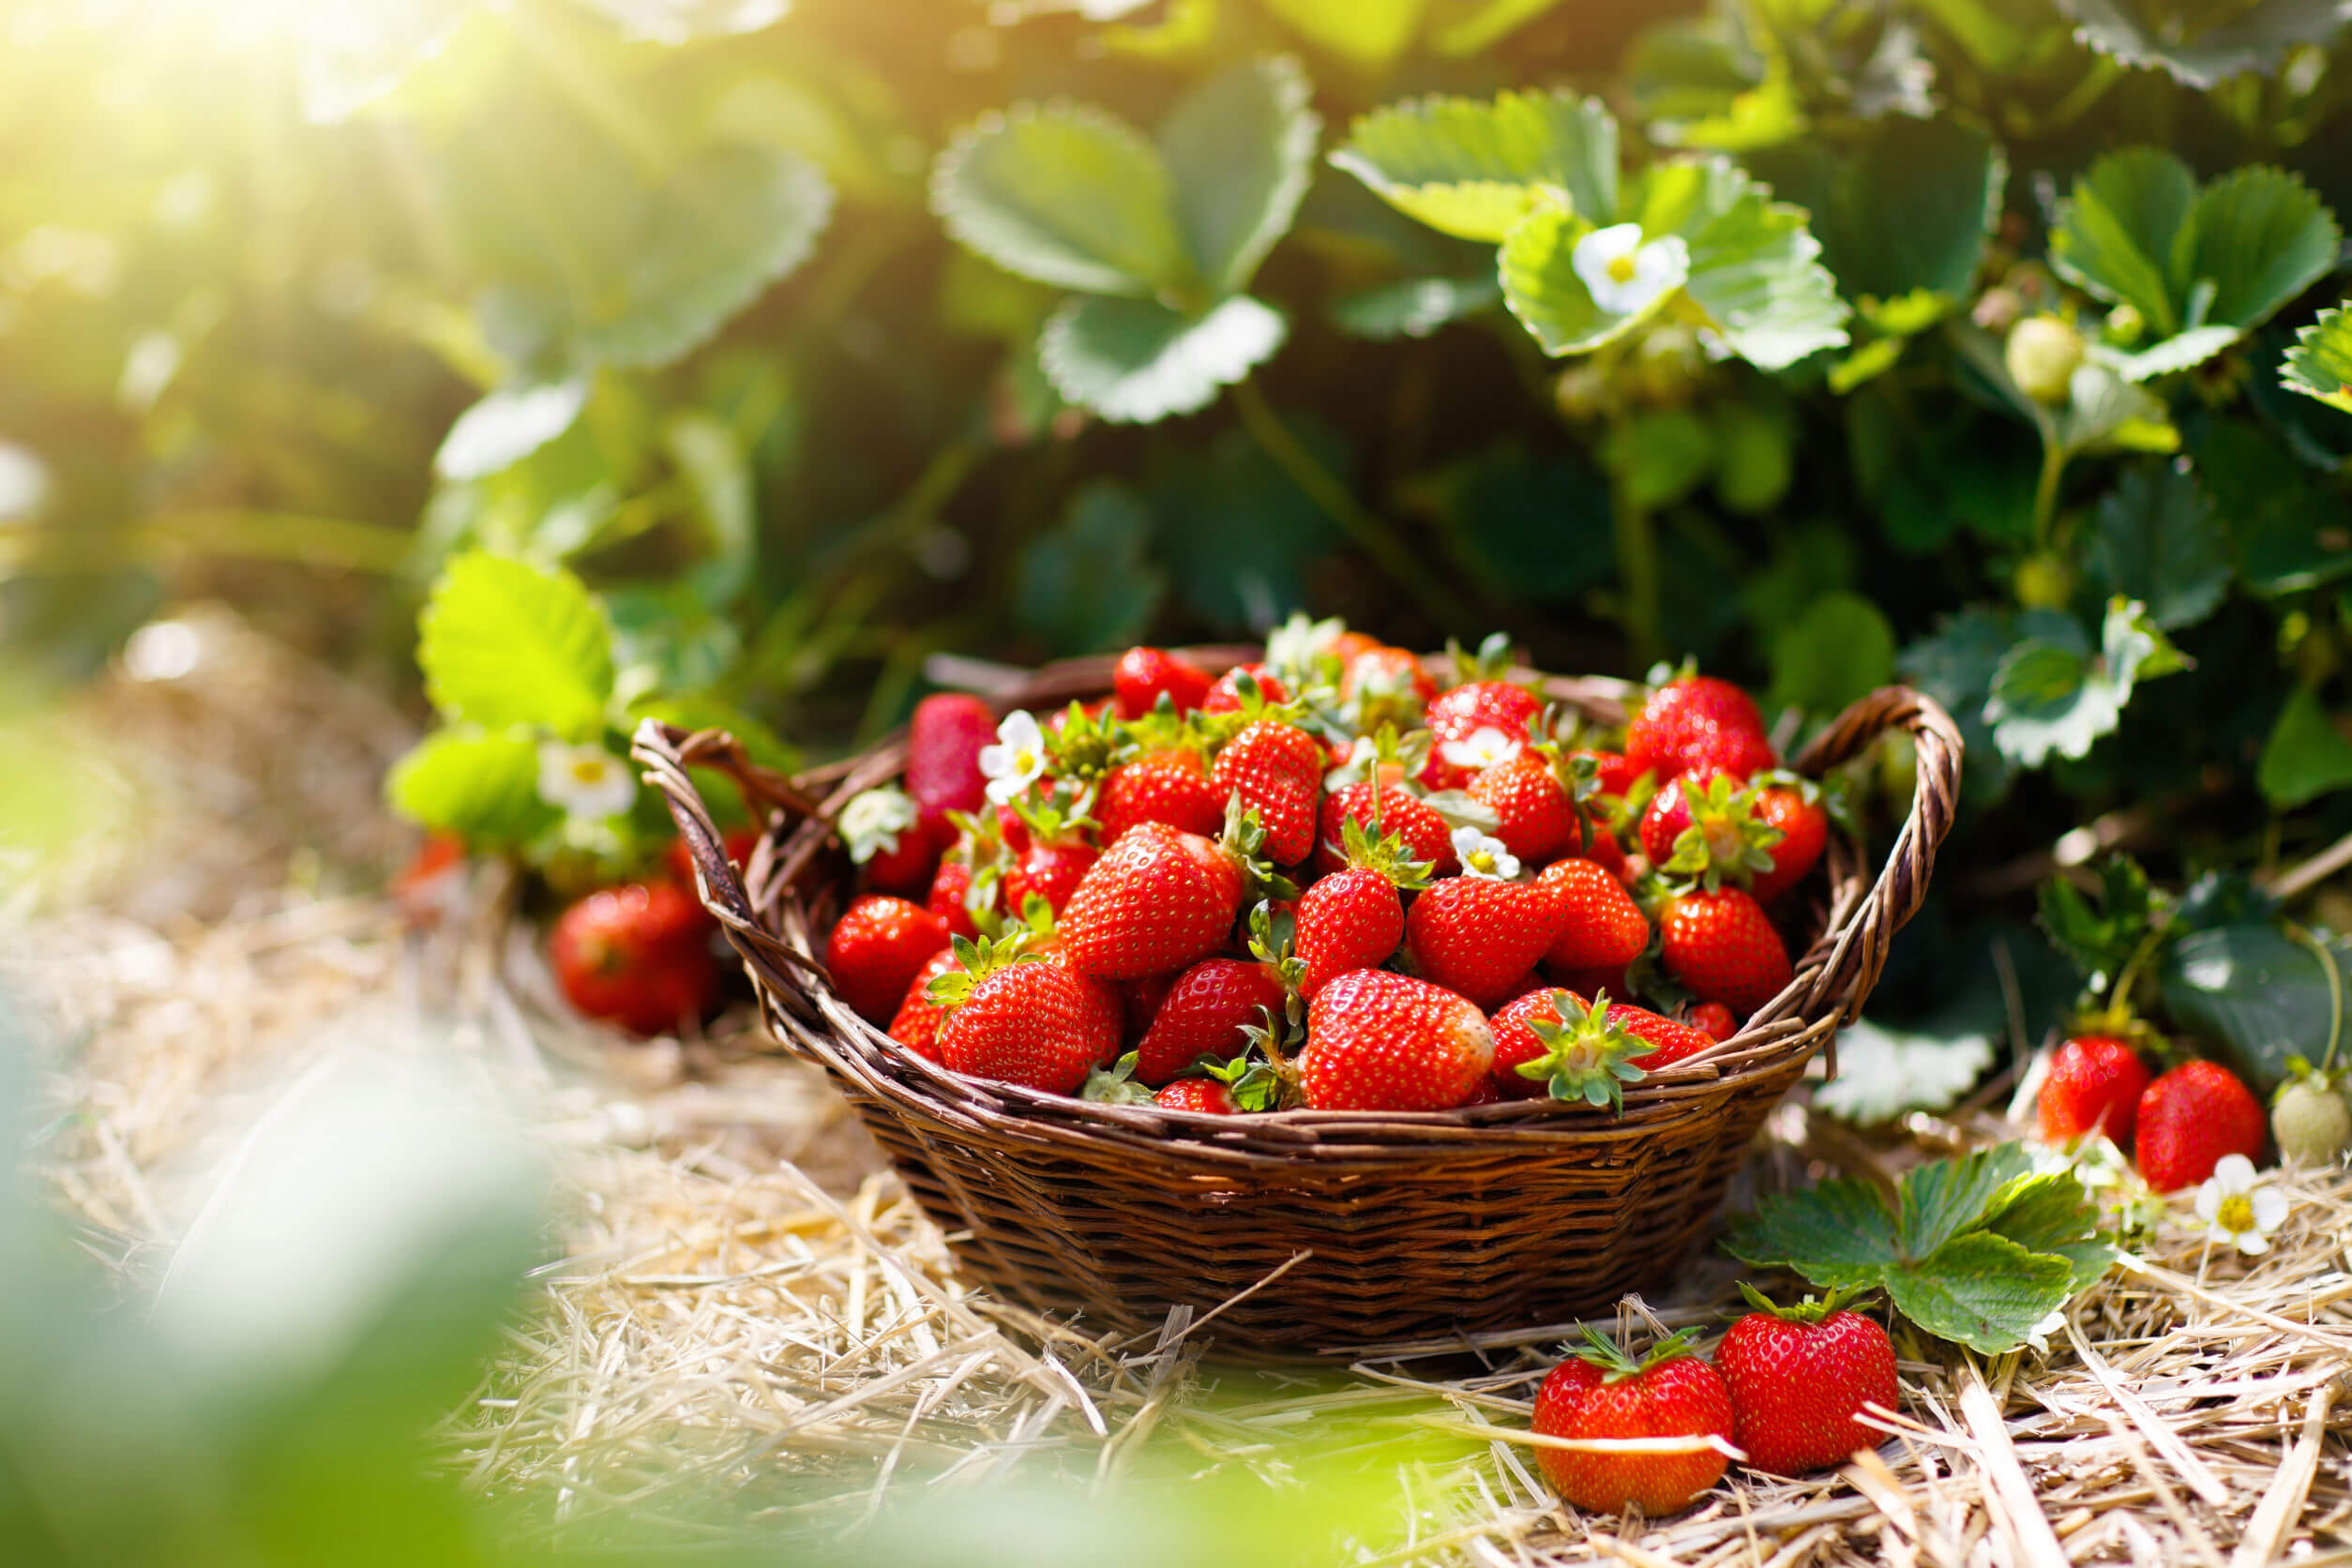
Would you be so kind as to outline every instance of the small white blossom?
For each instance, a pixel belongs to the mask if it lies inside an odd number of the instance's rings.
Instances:
[[[902,790],[887,785],[865,791],[846,804],[838,821],[838,830],[853,859],[862,864],[879,853],[895,852],[899,847],[900,834],[916,824],[919,813],[914,800]]]
[[[1485,834],[1473,826],[1465,825],[1454,829],[1451,837],[1452,845],[1463,867],[1465,875],[1504,881],[1515,879],[1520,871],[1520,863],[1499,839]]]
[[[537,793],[544,801],[576,818],[601,819],[626,811],[636,796],[637,784],[625,762],[609,751],[596,746],[571,746],[549,740],[538,746]]]
[[[1679,235],[1667,235],[1643,245],[1640,224],[1629,222],[1593,230],[1577,240],[1572,251],[1572,266],[1598,308],[1614,315],[1636,314],[1687,279],[1689,269],[1688,247]]]
[[[1518,755],[1524,743],[1498,728],[1482,726],[1466,738],[1447,741],[1440,748],[1440,754],[1445,761],[1455,766],[1478,771],[1510,761]]]
[[[2269,1237],[2284,1222],[2290,1208],[2286,1197],[2276,1189],[2260,1184],[2254,1164],[2242,1154],[2232,1153],[2218,1161],[2210,1178],[2199,1187],[2195,1200],[2195,1214],[2205,1225],[2208,1243],[2234,1244],[2243,1255],[2259,1255],[2269,1250]]]
[[[999,726],[996,744],[983,747],[977,756],[980,768],[989,781],[986,794],[992,804],[1007,805],[1042,776],[1047,762],[1044,735],[1035,717],[1027,711],[1017,710],[1007,715]]]

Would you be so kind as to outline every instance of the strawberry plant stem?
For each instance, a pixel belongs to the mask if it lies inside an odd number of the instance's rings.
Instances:
[[[1630,668],[1643,670],[1661,656],[1660,587],[1656,546],[1650,513],[1635,497],[1622,461],[1611,477],[1611,514],[1615,550],[1621,585],[1619,622],[1627,641]],[[1621,453],[1632,449],[1621,414],[1614,445]]]
[[[2045,432],[2043,458],[2035,493],[2033,523],[2033,535],[2037,550],[2050,549],[2052,527],[2067,455],[2063,445]]]
[[[1382,520],[1359,504],[1349,490],[1284,426],[1254,382],[1245,380],[1232,387],[1231,400],[1245,430],[1259,447],[1401,588],[1408,592],[1440,628],[1454,632],[1467,629],[1475,618],[1469,605],[1435,579],[1428,568]]]

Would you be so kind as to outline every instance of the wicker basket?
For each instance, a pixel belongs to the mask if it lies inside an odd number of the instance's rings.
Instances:
[[[1857,1017],[1896,930],[1918,908],[1954,808],[1963,746],[1950,716],[1929,698],[1891,686],[1856,702],[1791,764],[1813,776],[1851,758],[1887,730],[1907,730],[1916,740],[1918,780],[1910,815],[1874,878],[1856,841],[1832,837],[1793,982],[1733,1039],[1627,1089],[1621,1118],[1533,1100],[1434,1113],[1289,1112],[1239,1118],[1099,1104],[954,1075],[897,1048],[837,997],[817,954],[851,882],[829,823],[850,797],[901,772],[904,737],[797,780],[752,765],[727,734],[644,724],[633,750],[667,800],[698,867],[704,898],[749,971],[769,1025],[785,1047],[824,1067],[954,1245],[970,1278],[1031,1308],[1143,1334],[1174,1305],[1223,1309],[1211,1330],[1226,1350],[1261,1358],[1341,1353],[1362,1346],[1564,1319],[1666,1283],[1701,1232],[1761,1121],[1839,1026]],[[729,775],[770,828],[740,878],[724,855],[687,765]],[[1039,709],[1108,690],[1109,660],[1052,665],[1000,703]],[[1623,722],[1625,685],[1518,674],[1603,722]],[[1253,650],[1201,651],[1212,669]]]

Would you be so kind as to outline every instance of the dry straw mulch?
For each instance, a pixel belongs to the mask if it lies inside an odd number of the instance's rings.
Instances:
[[[484,1487],[521,1497],[550,1537],[587,1539],[625,1515],[700,1535],[778,1526],[851,1530],[899,1496],[934,1497],[1025,1478],[1108,1485],[1130,1473],[1247,1478],[1311,1499],[1322,1466],[1344,1465],[1382,1498],[1343,1560],[1480,1563],[1961,1564],[2351,1562],[2352,1175],[2292,1173],[2293,1214],[2269,1257],[2240,1259],[2172,1227],[2074,1308],[2047,1352],[1983,1360],[1903,1341],[1904,1404],[1878,1453],[1803,1482],[1734,1475],[1689,1514],[1661,1522],[1581,1516],[1556,1505],[1524,1434],[1530,1396],[1572,1324],[1469,1341],[1366,1348],[1349,1364],[1289,1374],[1230,1370],[1202,1357],[1199,1322],[1174,1320],[1148,1343],[1112,1343],[998,1305],[960,1285],[948,1251],[813,1072],[764,1056],[740,1019],[688,1044],[627,1047],[565,1018],[492,880],[468,919],[418,938],[358,886],[399,854],[369,776],[404,740],[400,719],[218,615],[204,619],[209,661],[183,680],[108,682],[83,697],[68,722],[104,744],[127,792],[162,806],[81,862],[71,885],[18,891],[1,972],[54,1028],[47,1090],[58,1115],[37,1152],[36,1176],[128,1283],[149,1276],[202,1194],[204,1177],[277,1082],[324,1051],[454,1035],[531,1114],[564,1176],[565,1212],[536,1293],[475,1404],[450,1419],[448,1452]],[[1912,1122],[1901,1142],[1864,1139],[1794,1103],[1773,1117],[1745,1190],[1837,1169],[1878,1171],[2007,1132],[1991,1109]],[[1702,1257],[1655,1314],[1667,1324],[1707,1323],[1736,1302],[1732,1265]],[[299,768],[284,749],[297,731],[315,744]],[[279,704],[283,730],[255,720],[257,700]]]

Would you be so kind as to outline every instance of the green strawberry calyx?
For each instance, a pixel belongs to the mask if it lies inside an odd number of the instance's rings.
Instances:
[[[981,981],[1018,963],[1045,961],[1045,956],[1033,950],[1035,935],[1025,927],[1001,939],[983,938],[976,942],[959,935],[951,940],[951,949],[960,968],[933,976],[926,986],[925,998],[937,1007],[961,1006]]]
[[[1424,891],[1430,883],[1434,871],[1434,863],[1414,859],[1400,834],[1375,835],[1357,818],[1346,818],[1342,829],[1342,855],[1349,867],[1376,871],[1402,892]]]
[[[1295,1015],[1304,1005],[1299,992],[1305,974],[1305,962],[1295,954],[1295,915],[1289,910],[1277,909],[1272,899],[1261,899],[1253,907],[1248,917],[1247,952],[1270,969],[1286,992],[1288,1009]]]
[[[1446,652],[1455,686],[1479,682],[1506,680],[1513,665],[1512,643],[1508,632],[1497,630],[1485,638],[1474,652],[1466,652],[1456,641],[1449,640]]]
[[[1519,1076],[1545,1083],[1551,1099],[1566,1103],[1583,1103],[1621,1114],[1623,1086],[1639,1081],[1647,1075],[1632,1059],[1656,1051],[1657,1047],[1611,1020],[1606,991],[1598,992],[1589,1007],[1579,1007],[1574,995],[1560,988],[1549,993],[1554,1018],[1545,1018],[1539,1010],[1528,1024],[1545,1048],[1545,1054],[1515,1067]]]
[[[1195,1064],[1199,1074],[1224,1084],[1238,1110],[1263,1112],[1291,1108],[1301,1100],[1297,1071],[1286,1055],[1286,1045],[1299,1037],[1302,1026],[1293,1015],[1299,1003],[1294,990],[1285,1014],[1279,1016],[1262,1005],[1258,1012],[1264,1021],[1243,1026],[1250,1046],[1228,1062],[1203,1055]]]
[[[1681,1330],[1655,1342],[1638,1361],[1621,1345],[1590,1323],[1580,1325],[1587,1344],[1568,1347],[1569,1352],[1604,1371],[1606,1382],[1614,1383],[1638,1378],[1661,1364],[1694,1353],[1695,1338],[1693,1330]]]
[[[1228,798],[1224,825],[1217,843],[1244,871],[1246,897],[1292,899],[1299,896],[1298,886],[1280,872],[1261,854],[1266,834],[1256,809],[1244,807],[1239,791]]]
[[[1153,1091],[1133,1078],[1140,1053],[1130,1050],[1110,1066],[1093,1068],[1079,1093],[1080,1099],[1105,1104],[1150,1104],[1154,1098]]]
[[[1112,707],[1093,715],[1074,700],[1062,715],[1060,723],[1045,730],[1044,740],[1048,760],[1047,776],[1057,780],[1071,780],[1080,785],[1092,785],[1107,774],[1126,749],[1131,737]]]
[[[1877,1298],[1875,1292],[1861,1287],[1840,1287],[1830,1290],[1826,1297],[1818,1300],[1809,1293],[1800,1303],[1785,1305],[1776,1304],[1747,1281],[1739,1281],[1739,1289],[1750,1307],[1787,1322],[1804,1325],[1817,1325],[1840,1311],[1858,1311],[1876,1304]]]
[[[1736,779],[1718,774],[1700,790],[1685,778],[1669,787],[1681,789],[1690,807],[1692,822],[1676,837],[1671,856],[1660,869],[1668,875],[1693,878],[1709,891],[1715,891],[1727,881],[1745,887],[1758,872],[1770,872],[1775,864],[1770,851],[1786,837],[1784,831],[1758,817],[1754,810],[1755,792]]]

